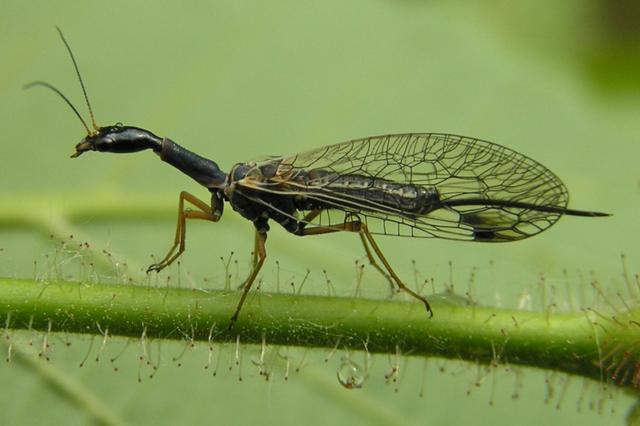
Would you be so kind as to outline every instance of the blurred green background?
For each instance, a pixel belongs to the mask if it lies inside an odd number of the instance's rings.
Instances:
[[[620,285],[620,253],[626,253],[632,272],[639,269],[637,236],[640,187],[640,5],[631,1],[524,1],[518,2],[340,1],[90,2],[24,2],[5,0],[0,5],[0,250],[0,276],[33,277],[33,263],[52,251],[46,231],[58,228],[57,213],[80,203],[149,199],[151,203],[168,206],[167,212],[144,221],[85,217],[70,224],[69,231],[126,259],[135,274],[167,250],[174,231],[174,213],[179,191],[185,189],[206,199],[208,193],[149,153],[127,156],[89,154],[72,161],[67,157],[84,134],[79,122],[59,99],[42,90],[22,91],[23,83],[43,79],[56,85],[85,111],[72,66],[54,27],[62,27],[78,59],[100,125],[123,123],[145,127],[218,162],[223,169],[258,156],[286,154],[358,137],[397,132],[449,132],[491,140],[533,157],[558,174],[569,188],[572,208],[607,211],[615,215],[605,219],[567,218],[539,237],[513,244],[485,246],[444,241],[380,238],[379,242],[402,276],[411,277],[411,260],[440,286],[449,282],[449,260],[460,292],[474,271],[477,297],[485,303],[516,306],[527,288],[536,308],[541,308],[536,284],[543,272],[549,285],[564,286],[563,270],[578,294],[594,278],[604,287]],[[225,347],[219,376],[203,370],[208,352],[203,344],[178,367],[170,358],[182,352],[183,343],[163,343],[163,363],[154,379],[137,383],[139,349],[134,343],[122,356],[117,374],[106,361],[78,368],[90,344],[87,338],[73,338],[70,348],[54,341],[51,365],[76,386],[94,395],[112,413],[132,423],[300,424],[441,424],[445,423],[508,424],[620,424],[633,399],[618,393],[601,414],[589,406],[606,397],[596,385],[537,371],[491,375],[477,389],[475,366],[431,360],[426,370],[424,398],[418,396],[424,369],[420,360],[411,360],[399,385],[384,385],[384,375],[393,361],[377,356],[364,389],[350,392],[340,387],[335,377],[341,354],[325,364],[326,350],[310,353],[301,372],[284,382],[280,376],[265,384],[251,364],[255,349],[245,348],[244,380],[239,384],[237,371],[228,372],[235,348]],[[264,271],[265,289],[273,289],[277,259],[284,279],[300,281],[309,267],[314,272],[304,291],[326,293],[321,271],[326,269],[339,295],[353,293],[353,262],[364,257],[354,235],[336,235],[300,240],[274,226],[268,242],[269,259]],[[3,424],[79,424],[88,421],[86,412],[59,394],[37,371],[14,363],[0,366],[0,418]],[[228,209],[220,224],[190,224],[182,268],[197,286],[223,287],[224,275],[218,259],[234,251],[244,272],[252,242],[251,226]],[[14,220],[16,210],[41,221],[38,228]],[[371,275],[369,294],[383,294],[384,282]],[[117,354],[124,343],[112,341],[107,350]],[[549,380],[556,395],[546,404]]]

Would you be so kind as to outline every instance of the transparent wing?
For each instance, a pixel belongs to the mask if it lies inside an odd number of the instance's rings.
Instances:
[[[454,135],[425,133],[387,135],[349,141],[290,156],[267,160],[257,166],[277,168],[267,179],[244,184],[254,190],[275,194],[301,197],[327,207],[309,226],[331,226],[343,222],[346,216],[355,214],[363,220],[373,234],[498,242],[516,240],[537,234],[552,225],[565,212],[568,201],[568,192],[558,177],[536,161],[505,147],[486,141]],[[421,207],[417,204],[420,198],[429,202]]]

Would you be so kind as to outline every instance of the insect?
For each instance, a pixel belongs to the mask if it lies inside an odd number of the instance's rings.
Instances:
[[[185,251],[187,221],[194,219],[216,222],[220,221],[225,203],[254,224],[255,236],[252,270],[244,283],[238,304],[231,318],[230,328],[234,325],[249,291],[266,258],[265,246],[270,219],[297,237],[347,231],[358,234],[369,262],[393,284],[423,303],[429,314],[434,314],[426,298],[405,285],[390,265],[376,241],[374,235],[434,238],[481,242],[512,242],[536,235],[554,224],[563,215],[605,217],[606,213],[568,209],[568,191],[558,177],[539,163],[509,148],[478,139],[448,134],[431,133],[393,134],[354,140],[288,156],[273,157],[235,164],[227,174],[213,161],[190,151],[167,138],[159,137],[145,129],[119,124],[102,127],[97,125],[76,60],[62,32],[57,29],[72,60],[89,112],[93,127],[89,127],[73,104],[55,87],[42,81],[33,82],[25,87],[43,86],[55,92],[73,109],[88,133],[76,146],[72,158],[89,151],[127,153],[151,150],[164,161],[191,177],[210,192],[210,203],[184,191],[180,193],[176,234],[171,248],[161,261],[150,266],[147,272],[164,270]]]

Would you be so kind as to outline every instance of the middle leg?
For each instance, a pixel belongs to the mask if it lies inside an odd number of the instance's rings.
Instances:
[[[247,296],[266,258],[266,252],[265,243],[267,234],[264,232],[260,232],[256,231],[255,238],[254,259],[253,268],[243,286],[242,294],[235,311],[231,318],[228,330],[231,330],[237,321],[239,314]]]

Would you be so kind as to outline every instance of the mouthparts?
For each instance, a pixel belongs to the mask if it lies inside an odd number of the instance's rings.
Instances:
[[[75,148],[76,151],[72,154],[71,154],[70,158],[75,158],[79,156],[83,153],[87,151],[89,151],[93,149],[93,145],[90,143],[86,141],[81,141],[83,142],[78,143]]]

